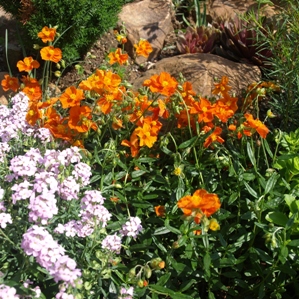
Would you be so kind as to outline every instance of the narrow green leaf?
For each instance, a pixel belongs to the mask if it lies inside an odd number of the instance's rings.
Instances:
[[[195,143],[196,139],[198,139],[198,137],[196,136],[180,144],[178,148],[181,149],[183,149],[189,147],[194,143]]]
[[[131,174],[132,178],[134,179],[139,177],[146,173],[146,171],[142,170],[135,170],[137,171],[133,171]]]
[[[256,160],[254,156],[254,154],[252,150],[251,146],[249,142],[247,142],[247,150],[248,156],[254,168],[256,168]]]
[[[271,191],[273,190],[274,186],[275,186],[277,181],[279,177],[279,175],[273,174],[269,179],[266,184],[265,190],[265,194],[267,194]]]
[[[245,182],[243,182],[245,186],[248,191],[253,197],[258,198],[257,192],[252,188],[250,187],[248,183],[244,181]]]
[[[170,229],[168,230],[178,235],[181,235],[181,231],[171,226],[170,227],[169,220],[170,219],[166,219],[164,224],[167,229]]]
[[[165,227],[159,227],[161,228],[157,228],[154,232],[153,235],[158,235],[167,234],[171,231],[167,228]]]
[[[163,286],[166,284],[169,279],[171,275],[171,273],[167,273],[163,275],[159,278],[159,279],[156,285]]]

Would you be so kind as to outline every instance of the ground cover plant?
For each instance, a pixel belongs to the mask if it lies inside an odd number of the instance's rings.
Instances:
[[[155,75],[145,81],[141,90],[133,90],[121,76],[128,57],[119,46],[107,56],[107,63],[76,85],[67,87],[60,95],[53,95],[48,87],[48,74],[52,72],[51,64],[61,64],[63,53],[55,44],[58,29],[45,26],[38,34],[44,45],[40,50],[44,71],[41,82],[35,75],[41,64],[32,57],[26,57],[16,65],[24,75],[20,80],[8,73],[1,83],[3,89],[13,91],[9,106],[1,106],[0,141],[0,225],[1,251],[0,276],[0,298],[226,298],[295,298],[298,288],[298,173],[298,130],[284,131],[274,125],[275,115],[270,109],[263,116],[258,107],[265,97],[283,89],[277,82],[267,81],[250,84],[246,97],[241,102],[231,94],[228,78],[224,76],[216,82],[212,98],[204,98],[194,92],[191,84],[182,77],[177,79],[164,72]],[[135,47],[137,55],[149,55],[152,46],[142,39]],[[125,42],[125,36],[120,32],[115,35],[120,42]]]

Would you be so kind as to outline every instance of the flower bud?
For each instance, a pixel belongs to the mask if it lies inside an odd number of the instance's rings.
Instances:
[[[137,283],[137,285],[141,288],[145,287],[144,286],[143,280],[141,279],[139,279]]]
[[[159,257],[157,258],[155,258],[150,261],[150,264],[151,268],[156,270],[160,269],[159,263],[163,262],[161,261],[163,260]]]
[[[66,67],[65,62],[62,58],[60,61],[62,67],[65,68]]]
[[[149,279],[151,277],[152,273],[152,271],[148,265],[147,265],[145,266],[144,267],[144,273],[146,278]]]
[[[274,118],[277,116],[274,114],[273,113],[270,108],[267,112],[267,117],[270,118]]]
[[[136,276],[136,272],[135,267],[131,269],[130,270],[128,274],[130,278],[132,278]]]
[[[33,44],[33,49],[37,50],[41,49],[41,46],[37,44]]]
[[[59,78],[60,76],[61,78],[61,72],[60,71],[56,71],[55,70],[54,75]]]

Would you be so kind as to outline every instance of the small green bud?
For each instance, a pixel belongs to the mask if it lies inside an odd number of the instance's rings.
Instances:
[[[129,277],[132,278],[136,276],[136,272],[135,267],[131,269],[130,270],[128,274]]]
[[[86,281],[84,284],[84,288],[88,291],[92,288],[92,284],[90,282]]]
[[[145,277],[149,279],[151,277],[152,273],[152,271],[148,265],[147,265],[145,266],[144,267],[144,271]]]
[[[141,288],[145,287],[144,286],[143,280],[141,279],[139,279],[137,283],[137,285]]]
[[[55,71],[54,73],[55,77],[59,78],[60,76],[61,78],[61,72],[59,71]]]
[[[60,61],[61,66],[64,68],[66,67],[65,62],[62,58]]]
[[[120,189],[122,189],[122,185],[118,183],[117,183],[113,185],[115,186],[113,187]]]

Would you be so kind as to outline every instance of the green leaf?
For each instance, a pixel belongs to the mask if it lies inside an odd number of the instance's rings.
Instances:
[[[171,231],[167,228],[165,227],[159,227],[161,228],[157,228],[154,232],[153,235],[158,235],[167,234]]]
[[[258,198],[258,195],[254,189],[250,187],[248,183],[244,181],[245,182],[243,182],[245,186],[248,191],[253,197]]]
[[[172,290],[157,284],[155,285],[149,285],[148,288],[152,291],[156,291],[160,294],[167,295],[175,294],[176,293]]]
[[[274,186],[275,186],[277,181],[280,176],[275,174],[273,174],[269,179],[266,184],[265,189],[265,194],[267,194],[271,191],[273,190]]]
[[[180,289],[180,292],[183,292],[189,289],[192,285],[197,283],[198,282],[194,279],[189,280],[191,281],[186,281],[182,283],[182,285]]]
[[[189,147],[194,143],[195,143],[195,141],[199,138],[196,136],[180,144],[178,148],[181,149],[183,149]]]
[[[194,299],[194,297],[187,295],[182,294],[178,292],[174,294],[170,294],[170,297],[173,299]]]
[[[171,276],[171,273],[167,273],[163,275],[158,279],[158,281],[156,285],[163,286],[165,285]]]
[[[252,150],[251,146],[249,142],[247,142],[247,150],[248,156],[251,162],[251,164],[252,164],[255,169],[256,167],[256,160],[254,156],[254,154]]]
[[[299,247],[299,239],[296,239],[291,241],[286,245],[294,247]]]
[[[239,193],[237,192],[233,192],[230,196],[228,201],[228,205],[230,205],[234,203],[238,198],[239,197]]]
[[[283,213],[281,212],[269,212],[266,216],[265,218],[266,220],[275,224],[278,225],[285,227],[288,221],[288,217]]]
[[[243,179],[247,181],[250,181],[255,179],[256,178],[255,174],[251,173],[244,173],[243,175]]]
[[[177,235],[181,235],[181,231],[169,225],[169,219],[166,219],[164,224],[167,229],[170,229],[168,230],[176,234]]]
[[[162,252],[166,253],[168,252],[166,248],[163,246],[155,236],[152,236],[153,241],[156,245]]]
[[[146,173],[146,171],[142,170],[137,170],[135,171],[134,171],[131,173],[132,179],[138,178],[139,177]]]

